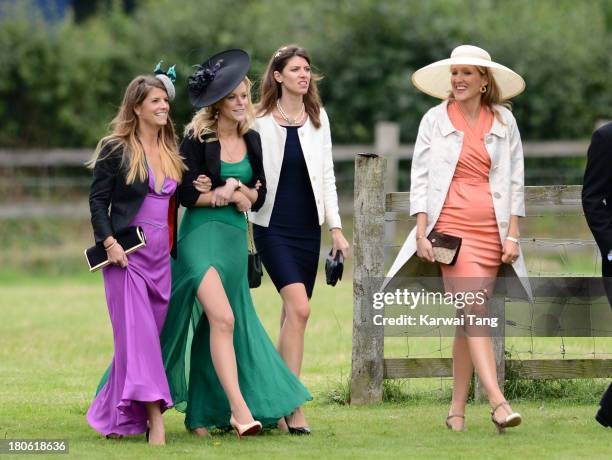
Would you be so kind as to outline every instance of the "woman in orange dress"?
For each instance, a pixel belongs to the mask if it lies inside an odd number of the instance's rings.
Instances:
[[[460,101],[452,100],[447,107],[448,115],[452,124],[458,131],[463,132],[463,145],[443,207],[434,229],[435,231],[463,238],[457,261],[454,265],[440,264],[443,277],[448,282],[454,278],[467,277],[479,280],[478,284],[494,281],[501,263],[502,246],[500,240],[489,182],[489,172],[491,165],[491,159],[485,147],[484,137],[491,128],[494,116],[489,108],[479,103],[473,117],[474,125],[470,124],[462,111]],[[484,289],[490,286],[476,286]]]
[[[526,294],[530,297],[527,274],[519,245],[519,217],[524,215],[524,189],[523,156],[519,132],[514,118],[504,101],[523,91],[525,82],[517,73],[492,61],[486,50],[463,44],[455,49],[450,58],[429,65],[415,72],[411,80],[419,90],[445,101],[428,111],[421,122],[413,156],[411,175],[410,213],[417,217],[417,225],[407,238],[387,276],[388,280],[397,275],[401,267],[423,261],[435,263],[432,245],[427,236],[433,230],[463,239],[455,265],[439,264],[446,291],[454,294],[467,292],[480,293],[476,300],[458,311],[465,324],[457,329],[453,347],[453,387],[452,402],[445,425],[450,429],[460,431],[465,429],[465,410],[472,375],[475,369],[491,403],[491,418],[500,433],[521,423],[521,416],[511,409],[498,385],[490,328],[479,324],[474,319],[488,316],[486,301],[491,297],[501,264],[511,264],[510,272],[519,277]]]

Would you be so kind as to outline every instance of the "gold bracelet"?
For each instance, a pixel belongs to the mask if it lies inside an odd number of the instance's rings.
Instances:
[[[426,236],[424,235],[418,236],[417,234],[416,239],[416,240],[423,239],[421,238],[426,238]]]
[[[511,241],[517,244],[519,244],[519,240],[518,239],[511,236],[507,236],[506,239],[507,240]]]
[[[111,248],[117,244],[117,240],[115,239],[113,243],[107,247],[105,245],[105,251],[109,251]]]

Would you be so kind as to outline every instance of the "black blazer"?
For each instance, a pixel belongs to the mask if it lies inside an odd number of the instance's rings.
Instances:
[[[122,165],[123,147],[114,148],[117,144],[109,143],[103,147],[93,169],[93,180],[90,188],[89,201],[92,226],[96,243],[100,243],[108,237],[128,227],[132,220],[139,210],[148,192],[148,181],[141,181],[137,178],[132,184],[126,184],[127,170],[126,165]],[[169,209],[170,248],[172,256],[176,257],[176,226],[177,216],[176,193],[171,199]]]
[[[594,132],[588,151],[587,162],[583,183],[582,196],[582,203],[585,216],[588,224],[601,251],[603,259],[607,263],[607,253],[612,250],[612,169],[610,165],[612,161],[612,123],[608,123]]]
[[[215,133],[203,135],[204,142],[200,142],[195,136],[187,135],[182,141],[179,149],[188,169],[179,188],[179,203],[187,208],[194,207],[200,194],[191,183],[202,173],[211,179],[213,189],[224,185],[225,181],[220,177],[221,159],[221,147]],[[247,155],[253,171],[253,179],[246,186],[253,188],[259,179],[261,186],[258,190],[257,200],[252,204],[251,211],[258,211],[265,201],[266,193],[266,183],[263,165],[261,140],[259,134],[253,130],[249,130],[244,136],[247,149]]]

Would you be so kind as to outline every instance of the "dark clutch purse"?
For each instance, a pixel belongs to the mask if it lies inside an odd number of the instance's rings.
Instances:
[[[452,266],[456,263],[462,241],[461,238],[445,234],[440,232],[432,231],[427,238],[432,244],[434,259],[438,262]]]
[[[331,258],[332,250],[326,257],[325,267],[326,277],[326,281],[328,285],[335,286],[338,280],[342,279],[344,261],[344,257],[342,251],[337,250],[335,258]]]
[[[117,241],[123,248],[126,254],[133,252],[146,245],[146,239],[145,234],[142,228],[138,226],[128,227],[114,235],[114,236]],[[89,267],[89,271],[92,272],[108,266],[110,262],[107,257],[107,253],[101,241],[95,245],[89,248],[84,251],[85,257]]]
[[[251,227],[247,217],[246,221],[248,232],[248,242],[249,246],[248,255],[248,276],[249,288],[253,289],[260,286],[263,275],[263,269],[261,257],[257,252],[254,243],[251,231]]]

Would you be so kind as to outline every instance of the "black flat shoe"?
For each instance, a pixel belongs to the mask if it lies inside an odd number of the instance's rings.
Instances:
[[[309,435],[311,434],[311,430],[308,426],[298,427],[294,427],[290,426],[290,425],[286,416],[285,415],[284,419],[287,425],[289,432],[289,434],[294,435]]]

